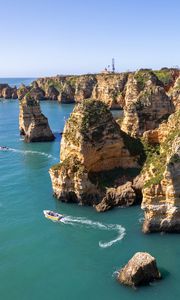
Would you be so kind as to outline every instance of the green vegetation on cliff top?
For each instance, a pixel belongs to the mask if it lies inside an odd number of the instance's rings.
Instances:
[[[154,176],[148,180],[146,182],[144,186],[145,188],[150,186],[159,184],[163,178],[163,174],[165,170],[167,163],[167,157],[170,153],[172,148],[172,144],[175,138],[180,136],[180,132],[178,124],[179,124],[180,115],[180,111],[178,111],[172,116],[174,117],[177,124],[170,132],[164,142],[160,145],[152,146],[143,141],[144,147],[146,154],[147,158],[144,166],[142,172],[147,172],[151,164],[153,167]],[[178,156],[173,156],[170,161],[170,163],[176,163],[177,158],[179,162],[179,158],[176,157]]]
[[[154,71],[155,74],[162,83],[166,86],[167,86],[173,82],[173,80],[172,71],[169,69],[164,68],[166,69],[162,69],[160,70]]]

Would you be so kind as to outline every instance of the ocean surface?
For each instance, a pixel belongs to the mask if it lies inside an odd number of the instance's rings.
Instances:
[[[73,105],[62,105],[52,101],[42,101],[41,106],[44,113],[48,118],[51,127],[56,136],[56,141],[49,143],[43,143],[25,144],[19,135],[18,128],[18,100],[0,100],[0,145],[9,147],[9,151],[0,151],[0,299],[5,300],[47,300],[56,299],[67,300],[71,299],[86,300],[120,300],[150,300],[154,299],[163,300],[175,300],[180,298],[180,235],[156,234],[144,235],[141,231],[143,214],[140,207],[118,208],[108,212],[100,214],[90,207],[84,207],[73,204],[64,204],[56,200],[52,195],[52,191],[48,168],[59,161],[60,133],[63,129],[64,123],[73,109]],[[133,289],[122,286],[116,281],[116,271],[127,262],[136,251],[147,251],[157,258],[158,265],[163,276],[163,280],[153,283],[149,286]],[[64,223],[54,223],[44,218],[43,209],[51,209],[66,215]]]
[[[28,85],[33,81],[36,79],[34,78],[20,78],[16,77],[18,78],[0,78],[0,84],[4,83],[8,83],[11,87],[15,87],[13,86],[19,87],[21,84]]]

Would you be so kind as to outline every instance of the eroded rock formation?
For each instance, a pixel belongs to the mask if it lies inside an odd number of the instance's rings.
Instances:
[[[176,110],[180,109],[180,76],[178,77],[177,78],[173,87],[172,86],[169,92],[170,97],[171,96],[173,102],[176,109]]]
[[[20,106],[19,121],[19,126],[20,134],[24,136],[24,140],[27,142],[35,142],[50,141],[54,140],[54,136],[49,126],[47,118],[42,114],[40,107],[39,101],[35,99],[34,100],[33,93],[30,92],[25,95],[23,99],[19,101]]]
[[[15,87],[11,87],[7,84],[0,84],[0,98],[11,99],[17,99],[17,88]]]
[[[50,173],[54,194],[59,199],[63,201],[73,201],[92,205],[97,204],[104,198],[106,191],[106,176],[111,174],[111,180],[117,176],[121,177],[122,170],[127,169],[138,168],[139,166],[137,162],[138,156],[130,154],[130,151],[125,143],[124,135],[120,128],[107,108],[106,105],[99,101],[89,100],[84,100],[82,103],[77,105],[66,124],[64,130],[61,143],[61,151],[60,156],[61,162],[50,169]]]
[[[150,130],[157,128],[162,121],[167,119],[169,115],[173,113],[174,107],[170,99],[166,93],[162,83],[156,76],[153,72],[149,71],[142,71],[144,70],[136,72],[135,74],[130,74],[128,80],[126,87],[125,103],[124,112],[124,116],[122,124],[122,130],[134,137],[141,137],[145,131]]]
[[[163,68],[163,69],[155,71],[148,69],[142,69],[137,72],[113,73],[105,73],[81,75],[60,76],[41,78],[36,80],[28,87],[22,86],[17,90],[6,86],[1,88],[6,88],[2,95],[0,87],[0,93],[1,97],[12,98],[16,98],[18,92],[18,98],[22,99],[25,94],[33,88],[34,98],[38,100],[57,100],[61,103],[77,103],[81,102],[85,99],[92,98],[96,100],[99,100],[107,104],[109,108],[120,109],[125,108],[126,117],[123,124],[124,130],[128,133],[132,131],[132,135],[141,135],[143,131],[157,127],[162,118],[167,118],[168,114],[173,112],[168,107],[167,99],[171,100],[175,107],[179,104],[179,83],[180,69],[173,69]],[[155,100],[161,106],[161,110],[154,106]],[[144,116],[147,121],[142,121]],[[154,117],[150,116],[152,111]],[[135,129],[133,128],[133,124],[135,124]]]
[[[143,171],[145,178],[143,192],[143,196],[142,209],[144,209],[145,219],[143,226],[143,232],[150,232],[162,231],[169,232],[180,232],[180,110],[170,116],[167,123],[163,123],[156,131],[156,138],[151,138],[155,135],[148,131],[145,137],[148,142],[152,144],[156,141],[156,147],[154,153],[150,155],[143,169]]]
[[[161,275],[157,267],[156,263],[156,259],[148,253],[144,252],[137,252],[121,270],[119,271],[117,279],[121,283],[125,285],[132,286],[132,287],[137,286],[149,284],[152,281],[157,280],[161,278]]]
[[[133,190],[132,182],[129,181],[124,184],[119,186],[116,188],[108,188],[105,196],[100,203],[96,206],[96,210],[99,212],[103,212],[108,210],[112,208],[112,207],[121,206],[126,206],[124,207],[130,206],[134,204],[136,199],[136,194],[134,188]]]
[[[124,105],[124,90],[126,82],[128,77],[128,73],[121,73],[117,74],[101,74],[73,76],[60,76],[49,78],[42,78],[37,80],[36,83],[45,93],[45,98],[50,99],[57,100],[62,103],[81,102],[85,99],[91,98],[102,101],[112,108],[122,108]],[[53,92],[51,91],[53,87]]]

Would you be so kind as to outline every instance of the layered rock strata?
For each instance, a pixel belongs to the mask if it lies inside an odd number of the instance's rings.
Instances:
[[[127,147],[126,147],[123,134],[106,105],[99,101],[89,100],[84,100],[83,102],[75,107],[70,117],[65,126],[62,138],[60,156],[61,162],[50,169],[50,173],[54,194],[59,199],[63,201],[73,201],[91,205],[98,204],[102,199],[106,191],[105,184],[105,177],[108,172],[112,172],[112,177],[114,176],[113,169],[120,177],[123,169],[138,168],[137,155],[131,155]]]
[[[153,154],[148,159],[143,169],[145,179],[144,181],[142,209],[144,210],[145,218],[143,226],[143,232],[155,232],[159,231],[172,232],[180,232],[180,111],[178,111],[172,115],[171,115],[167,123],[162,124],[156,132],[156,139],[151,138],[154,136],[150,131],[145,137],[152,145],[155,141],[158,143]]]
[[[121,73],[117,74],[103,74],[72,76],[60,76],[49,78],[41,78],[36,81],[36,85],[44,91],[46,99],[50,99],[57,100],[62,103],[81,102],[85,99],[91,98],[102,101],[112,108],[122,108],[124,105],[124,90],[126,82],[128,77],[128,73]]]
[[[125,285],[132,286],[132,287],[137,286],[149,284],[152,281],[157,280],[161,278],[161,275],[157,267],[156,260],[155,258],[148,253],[144,252],[137,252],[121,270],[119,271],[117,279],[121,283]]]
[[[165,68],[155,71],[145,69],[141,69],[137,72],[115,73],[104,73],[73,76],[61,76],[42,78],[36,80],[28,87],[22,86],[18,89],[9,87],[8,85],[0,85],[0,93],[1,97],[12,98],[16,98],[18,92],[18,98],[22,99],[26,92],[33,89],[34,93],[34,97],[38,100],[57,100],[61,103],[81,102],[85,99],[91,98],[102,101],[108,105],[108,107],[115,109],[122,109],[124,106],[129,107],[130,102],[135,102],[141,98],[149,98],[148,94],[150,91],[147,87],[157,86],[161,87],[167,97],[169,97],[173,102],[175,106],[179,103],[179,82],[178,78],[180,75],[179,69],[172,69]],[[157,90],[153,92],[155,98],[161,97],[159,94],[163,92]],[[130,118],[130,122],[133,121],[133,112],[132,110]],[[135,122],[137,122],[138,116],[135,116]],[[2,88],[5,91],[2,93]],[[166,97],[163,94],[162,97]]]
[[[145,131],[150,130],[157,128],[162,121],[167,119],[169,115],[174,112],[174,107],[170,98],[166,93],[162,83],[156,76],[153,72],[149,71],[139,71],[134,74],[129,75],[127,84],[126,85],[125,103],[124,112],[124,116],[123,121],[121,126],[124,131],[132,136],[137,137],[141,137]]]
[[[16,99],[18,98],[17,93],[17,88],[15,87],[11,87],[7,84],[0,84],[0,98],[9,99]]]
[[[175,80],[174,86],[172,86],[169,92],[169,94],[174,104],[176,110],[180,109],[180,75],[178,78],[177,76],[176,82]]]
[[[112,208],[112,207],[121,206],[127,207],[133,205],[135,202],[136,198],[136,194],[134,188],[133,190],[132,182],[129,181],[124,184],[119,186],[116,188],[111,188],[107,189],[106,194],[102,201],[96,206],[96,210],[99,212],[103,212],[108,210]]]
[[[48,119],[42,114],[40,107],[39,101],[34,99],[33,94],[29,93],[25,95],[23,99],[19,101],[20,108],[19,119],[19,126],[20,134],[24,136],[24,140],[27,142],[34,142],[51,141],[55,138],[50,128],[48,123]]]

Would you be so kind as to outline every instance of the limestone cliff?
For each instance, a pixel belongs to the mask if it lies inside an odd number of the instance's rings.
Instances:
[[[170,99],[166,93],[162,83],[152,71],[146,70],[141,70],[133,74],[129,75],[127,84],[126,85],[125,101],[124,114],[124,118],[122,124],[122,130],[134,137],[141,137],[145,131],[154,129],[158,127],[160,123],[170,115],[174,111],[174,107]]]
[[[131,127],[134,120],[137,129],[132,131],[138,131],[138,126],[147,126],[141,124],[142,117],[140,120],[140,124],[138,124],[139,120],[139,110],[143,109],[142,113],[145,112],[144,116],[148,117],[146,107],[149,100],[148,108],[154,113],[154,107],[150,108],[151,99],[152,95],[147,94],[155,94],[154,97],[159,102],[158,97],[164,98],[167,97],[172,100],[175,106],[179,101],[179,83],[178,78],[180,75],[180,70],[171,68],[172,69],[164,68],[163,69],[154,71],[146,69],[141,69],[137,72],[111,73],[88,74],[82,75],[75,75],[48,77],[38,79],[29,86],[22,86],[18,88],[11,88],[6,84],[0,85],[0,97],[5,98],[17,98],[22,99],[27,92],[33,89],[34,93],[34,98],[38,100],[57,100],[61,103],[81,102],[85,99],[92,98],[106,103],[110,108],[119,109],[126,107],[125,112],[128,112],[124,125],[127,132],[131,131]],[[164,107],[165,111],[160,113],[160,116],[166,114],[167,107]],[[153,87],[160,87],[153,91]],[[144,97],[146,103],[144,106]],[[163,104],[166,106],[167,102]],[[139,109],[139,103],[141,107]]]
[[[0,84],[0,98],[11,99],[17,99],[17,88],[15,87],[11,87],[7,84]]]
[[[114,175],[113,171],[121,177],[122,169],[138,168],[137,155],[131,155],[124,141],[124,135],[115,121],[112,115],[105,105],[101,101],[85,100],[83,102],[75,107],[70,117],[65,126],[62,138],[60,156],[61,162],[50,169],[50,173],[54,194],[59,199],[63,201],[73,201],[91,205],[98,204],[102,199],[106,191],[106,187],[103,180],[107,174],[112,174],[112,178]]]
[[[176,109],[176,110],[180,109],[180,76],[178,77],[177,78],[174,84],[169,91],[169,94],[172,99],[173,102]]]
[[[143,196],[142,209],[144,209],[145,219],[143,226],[143,231],[146,232],[162,231],[169,232],[180,232],[180,111],[178,111],[172,115],[171,115],[167,123],[162,124],[156,132],[156,142],[160,143],[160,146],[157,145],[153,154],[148,158],[143,170],[145,178],[145,182],[143,190]],[[152,139],[153,134],[148,133],[145,137],[149,143],[154,143],[154,139]]]
[[[94,74],[75,76],[59,76],[46,78],[42,78],[35,81],[36,85],[45,93],[45,98],[48,99],[57,100],[63,103],[80,102],[86,99],[91,98],[102,101],[112,108],[123,108],[124,104],[124,90],[126,82],[128,77],[128,73],[121,73],[117,74]]]
[[[54,136],[49,126],[47,118],[42,114],[40,107],[39,101],[34,99],[33,95],[34,94],[30,92],[25,95],[23,99],[19,101],[20,108],[19,117],[19,126],[20,134],[24,136],[24,140],[27,142],[35,142],[50,141],[54,140]]]

